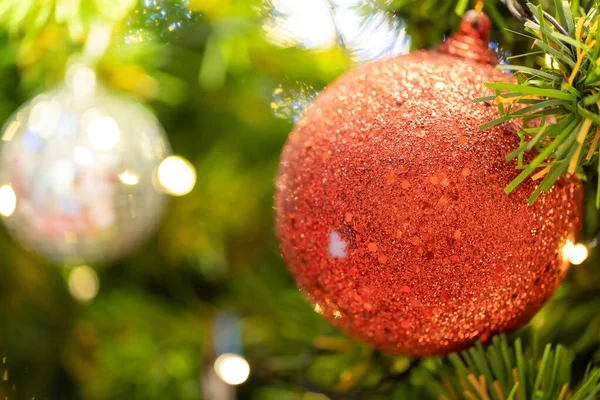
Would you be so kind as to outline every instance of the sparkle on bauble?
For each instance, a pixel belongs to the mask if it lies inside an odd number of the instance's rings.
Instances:
[[[528,180],[508,196],[502,191],[518,173],[514,163],[505,161],[505,156],[520,145],[513,126],[505,125],[481,131],[478,126],[498,117],[494,103],[473,103],[474,98],[490,94],[483,83],[511,78],[491,66],[494,56],[487,51],[487,22],[470,13],[461,26],[461,32],[448,40],[440,49],[417,52],[364,65],[342,77],[319,95],[290,136],[282,154],[276,186],[276,221],[283,255],[299,285],[323,315],[342,330],[382,350],[416,356],[443,354],[466,348],[479,339],[485,341],[496,333],[514,330],[529,320],[559,285],[570,263],[560,252],[568,240],[573,244],[580,225],[582,195],[580,183],[574,178],[562,179],[531,206],[526,203],[539,181]]]
[[[83,65],[76,65],[69,69],[65,86],[38,96],[21,107],[6,124],[3,132],[0,153],[0,212],[10,233],[26,246],[54,262],[68,264],[79,264],[111,261],[126,254],[152,230],[164,208],[166,197],[157,177],[158,166],[170,153],[169,143],[157,119],[136,101],[116,95],[97,85],[93,71]]]

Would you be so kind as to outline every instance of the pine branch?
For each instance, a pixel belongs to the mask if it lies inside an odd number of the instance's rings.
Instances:
[[[472,348],[463,352],[450,355],[447,359],[437,358],[430,360],[423,374],[432,395],[441,400],[525,400],[544,399],[561,400],[566,399],[577,400],[598,398],[600,391],[600,368],[589,367],[585,375],[579,384],[572,383],[571,368],[574,358],[574,354],[559,344],[554,348],[548,343],[540,354],[535,345],[530,346],[524,350],[521,340],[517,339],[511,347],[508,343],[505,335],[494,337],[491,345],[486,348],[479,342]]]
[[[81,40],[89,30],[93,24],[102,21],[106,23],[121,23],[137,4],[137,0],[121,0],[117,2],[95,1],[96,2],[82,1],[73,2],[61,0],[1,0],[0,5],[0,26],[14,35],[24,35],[28,40],[37,36],[43,28],[51,24],[57,24],[66,26],[72,39]]]
[[[600,41],[598,37],[598,8],[593,8],[588,12],[574,17],[567,3],[556,0],[557,20],[547,16],[541,7],[528,3],[526,11],[533,18],[525,23],[525,30],[534,40],[532,44],[545,54],[548,65],[538,69],[521,66],[501,66],[501,68],[514,72],[517,78],[517,84],[501,83],[487,83],[487,87],[495,90],[496,96],[480,98],[475,101],[494,101],[498,106],[500,117],[479,127],[483,129],[515,119],[520,128],[518,134],[524,140],[524,144],[507,156],[507,159],[517,158],[521,161],[525,153],[534,151],[538,153],[526,166],[519,164],[524,169],[504,191],[508,194],[527,178],[543,179],[529,199],[530,204],[544,191],[548,191],[561,176],[581,172],[582,168],[597,162],[599,167],[598,147],[600,142],[600,58]],[[600,207],[600,194],[597,199],[597,207]]]

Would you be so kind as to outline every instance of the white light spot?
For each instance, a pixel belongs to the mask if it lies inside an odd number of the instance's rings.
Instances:
[[[42,100],[33,106],[29,115],[28,122],[28,128],[34,132],[45,138],[52,134],[55,130],[62,112],[60,103],[55,100]]]
[[[272,6],[276,11],[272,19],[269,19],[263,26],[267,39],[273,43],[285,47],[289,47],[301,44],[308,48],[326,49],[332,47],[336,41],[336,29],[332,19],[330,8],[323,0],[304,0],[300,1],[288,0],[272,0]]]
[[[226,353],[221,355],[215,360],[214,369],[218,377],[226,383],[230,385],[238,385],[243,383],[248,379],[250,372],[250,367],[245,358],[239,355],[231,353]]]
[[[579,265],[583,263],[587,259],[589,254],[588,250],[586,246],[582,244],[574,244],[569,240],[565,245],[562,250],[564,258],[569,260],[570,263],[574,265]]]
[[[588,257],[589,253],[587,248],[585,245],[581,244],[576,244],[570,257],[570,259],[571,263],[575,265],[579,265],[583,263]]]
[[[439,81],[434,84],[434,88],[438,90],[442,90],[446,88],[446,86],[444,82]]]
[[[367,19],[361,11],[361,7],[366,2],[358,0],[338,0],[334,1],[320,0],[271,0],[269,3],[272,8],[270,16],[262,26],[268,41],[283,47],[299,46],[315,49],[325,49],[330,48],[342,42],[350,53],[355,57],[363,61],[370,60],[384,56],[391,56],[408,52],[410,45],[410,39],[403,28],[400,20],[386,12],[374,12]]]
[[[84,146],[76,146],[73,151],[73,158],[74,162],[80,165],[89,165],[93,164],[94,158],[93,160],[93,155],[91,151],[88,147]]]
[[[89,123],[87,131],[89,140],[92,147],[96,150],[102,151],[111,149],[118,145],[120,133],[118,125],[115,120],[109,117],[101,117],[94,119]]]
[[[328,240],[328,249],[329,255],[333,258],[345,258],[347,255],[346,248],[348,244],[347,242],[343,240],[338,232],[333,230],[329,233]]]
[[[66,73],[66,85],[74,92],[77,97],[81,97],[89,95],[94,92],[96,85],[96,74],[92,69],[83,64],[77,63],[69,67]]]
[[[189,193],[195,185],[196,181],[196,173],[192,164],[183,158],[178,156],[171,156],[162,161],[158,169],[158,179],[160,183],[167,192],[176,196],[181,196]]]
[[[130,170],[126,170],[124,171],[118,175],[119,179],[123,184],[133,186],[133,185],[137,185],[139,183],[140,179],[139,175],[133,172],[128,171]]]
[[[0,214],[6,217],[12,215],[15,210],[17,202],[16,194],[12,188],[8,185],[3,185],[5,186],[0,187]]]
[[[567,260],[569,259],[574,247],[574,244],[569,240],[568,239],[562,249],[563,260]]]
[[[89,302],[95,298],[99,290],[99,279],[95,271],[91,267],[83,265],[75,268],[70,273],[68,279],[68,285],[69,291],[73,298],[81,302]]]
[[[579,265],[585,261],[589,255],[588,250],[586,246],[582,244],[575,244],[568,239],[562,250],[563,259],[566,260],[575,265]]]

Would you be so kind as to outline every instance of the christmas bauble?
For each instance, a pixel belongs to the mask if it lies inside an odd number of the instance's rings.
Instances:
[[[55,262],[69,264],[107,262],[126,254],[152,230],[165,205],[165,196],[157,185],[156,172],[161,161],[170,154],[170,146],[157,119],[137,102],[114,94],[95,85],[93,73],[85,68],[78,70],[73,84],[39,95],[21,107],[4,126],[0,155],[0,212],[5,216],[4,222],[10,233],[27,247]]]
[[[493,333],[511,331],[529,320],[558,286],[570,265],[560,249],[573,240],[579,228],[582,197],[580,184],[573,178],[563,179],[529,206],[526,201],[538,183],[529,179],[508,196],[503,190],[520,172],[504,157],[520,145],[513,126],[506,125],[480,131],[478,126],[497,117],[496,104],[474,103],[473,98],[491,94],[483,83],[510,78],[489,64],[493,57],[488,51],[480,20],[473,21],[463,21],[462,31],[437,50],[422,51],[361,66],[340,78],[319,95],[292,132],[282,154],[276,186],[276,218],[282,253],[301,289],[311,298],[316,309],[344,331],[382,350],[416,356],[442,354],[466,348],[478,339],[487,340]]]

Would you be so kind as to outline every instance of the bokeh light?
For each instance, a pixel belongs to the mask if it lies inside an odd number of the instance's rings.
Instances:
[[[575,244],[568,240],[562,250],[563,256],[566,260],[567,258],[571,264],[575,265],[579,265],[583,263],[589,256],[589,252],[587,248],[584,244],[578,243],[580,244]]]
[[[374,8],[366,19],[360,10],[365,3],[359,0],[305,0],[301,1],[293,0],[271,0],[269,13],[263,25],[263,29],[267,40],[282,47],[291,47],[296,46],[318,50],[328,49],[342,43],[350,54],[359,61],[366,61],[375,59],[385,56],[392,56],[405,53],[410,49],[410,38],[406,33],[400,20],[392,14]]]
[[[5,186],[0,187],[0,214],[6,217],[12,215],[15,210],[17,202],[16,194],[12,188],[8,185],[3,185]]]
[[[279,118],[293,120],[291,121],[297,122],[317,94],[317,90],[313,87],[307,84],[302,83],[298,83],[293,87],[284,87],[281,85],[275,89],[272,95],[271,109],[274,115]]]
[[[271,18],[267,19],[263,27],[267,39],[271,42],[283,47],[301,46],[314,49],[327,49],[336,44],[336,28],[332,16],[330,7],[322,0],[272,0],[271,5],[273,9]]]
[[[570,260],[572,264],[576,265],[580,265],[581,264],[587,259],[589,254],[586,246],[582,244],[578,244],[574,246],[572,253],[570,256]]]
[[[142,0],[140,5],[131,14],[126,22],[127,29],[124,36],[125,43],[132,44],[165,39],[174,40],[183,29],[191,26],[201,20],[202,13],[191,10],[190,2],[186,0]]]
[[[118,143],[120,134],[118,125],[115,120],[109,117],[99,117],[94,119],[89,123],[87,131],[89,140],[91,145],[95,150],[102,151],[114,148]]]
[[[95,271],[91,267],[84,265],[73,268],[70,272],[68,278],[68,286],[71,296],[78,301],[83,302],[89,302],[95,298],[99,290],[100,284],[99,279]]]
[[[158,178],[159,182],[162,186],[169,194],[177,196],[182,196],[189,193],[194,188],[196,181],[196,173],[195,169],[191,163],[185,159],[179,156],[170,156],[161,163],[158,169]]]
[[[238,385],[243,383],[248,379],[250,372],[250,366],[245,358],[237,354],[230,353],[226,353],[221,355],[215,360],[214,367],[217,376],[226,383],[232,385]]]
[[[139,175],[135,173],[128,170],[124,171],[118,175],[119,179],[123,184],[133,186],[133,185],[137,185],[139,183],[140,179]]]

